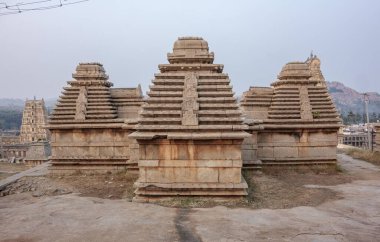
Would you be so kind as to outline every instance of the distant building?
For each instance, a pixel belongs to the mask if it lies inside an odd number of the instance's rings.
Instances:
[[[21,160],[24,156],[25,157],[28,146],[27,144],[20,144],[18,135],[10,134],[9,134],[5,132],[0,134],[0,159],[13,159],[14,162]]]
[[[374,124],[375,131],[376,131],[374,135],[374,151],[380,152],[380,123],[378,122]]]
[[[348,145],[360,148],[367,149],[369,148],[368,138],[368,134],[367,129],[365,125],[351,125],[341,129],[338,136],[338,143],[341,144]],[[371,132],[372,134],[372,143],[374,147],[375,145],[375,132]]]

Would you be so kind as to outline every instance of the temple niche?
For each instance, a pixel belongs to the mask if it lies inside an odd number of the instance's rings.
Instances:
[[[242,115],[232,89],[228,75],[223,73],[223,65],[213,64],[214,58],[214,52],[209,52],[208,43],[200,37],[184,37],[179,39],[174,43],[173,52],[168,54],[169,64],[159,65],[160,73],[156,74],[150,89],[146,103],[142,108],[136,131],[129,136],[137,141],[140,147],[139,178],[135,184],[137,188],[134,200],[147,202],[169,196],[210,196],[222,198],[238,197],[246,195],[247,185],[241,174],[242,163],[241,150],[242,140],[250,135],[243,130],[249,128],[243,122]]]
[[[251,87],[243,96],[241,106],[246,116],[254,120],[262,120],[262,128],[252,135],[257,137],[257,150],[256,157],[251,156],[251,160],[258,160],[262,162],[255,162],[261,166],[278,165],[336,165],[336,157],[337,133],[341,125],[341,121],[330,96],[327,89],[324,78],[320,69],[320,61],[316,56],[312,55],[306,62],[291,62],[285,65],[278,76],[278,80],[271,84],[272,87],[268,88]],[[244,162],[246,166],[249,167],[249,163]]]
[[[55,172],[72,172],[78,170],[103,172],[121,169],[137,169],[138,149],[136,142],[127,137],[132,132],[130,126],[134,125],[138,116],[138,111],[143,101],[143,97],[140,86],[136,88],[110,88],[114,85],[109,81],[102,64],[96,63],[79,63],[73,76],[74,80],[68,82],[68,86],[64,87],[62,93],[50,118],[48,126],[51,133],[51,142],[52,152],[51,159],[52,163],[51,170]]]

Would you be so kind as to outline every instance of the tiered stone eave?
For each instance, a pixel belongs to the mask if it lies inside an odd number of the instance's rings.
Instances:
[[[219,73],[222,73],[223,71],[224,65],[218,64],[160,64],[159,67],[159,71],[160,69],[161,73],[165,73],[171,71],[179,71],[177,72],[184,71],[211,71]]]

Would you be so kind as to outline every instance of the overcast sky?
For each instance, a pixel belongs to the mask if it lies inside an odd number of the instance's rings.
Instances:
[[[141,84],[145,93],[158,68],[158,64],[167,63],[166,54],[171,51],[174,41],[180,36],[200,36],[207,40],[211,51],[215,53],[215,63],[224,64],[224,71],[229,74],[235,92],[239,95],[251,86],[268,86],[274,80],[284,64],[290,61],[304,61],[312,50],[320,57],[325,78],[329,81],[338,81],[359,91],[380,91],[380,0],[279,0],[275,1],[231,0],[194,0],[190,1],[168,0],[138,0],[134,1],[120,0],[92,0],[83,3],[50,10],[24,13],[0,17],[0,98],[30,98],[34,96],[47,98],[58,97],[63,87],[71,78],[72,73],[79,62],[102,62],[115,87],[132,87]],[[1,0],[9,4],[21,1]]]

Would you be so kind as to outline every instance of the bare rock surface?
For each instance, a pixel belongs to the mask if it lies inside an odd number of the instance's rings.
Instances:
[[[353,159],[345,155],[338,155],[340,166],[348,173],[353,176],[352,182],[341,184],[320,183],[319,185],[311,184],[308,187],[329,189],[339,194],[340,199],[330,200],[317,206],[301,206],[288,209],[258,209],[217,207],[188,209],[169,208],[151,204],[130,203],[123,199],[114,200],[89,197],[81,197],[74,193],[64,195],[35,197],[28,193],[14,194],[0,198],[0,227],[1,241],[377,241],[380,236],[380,173],[379,168],[363,161]]]

